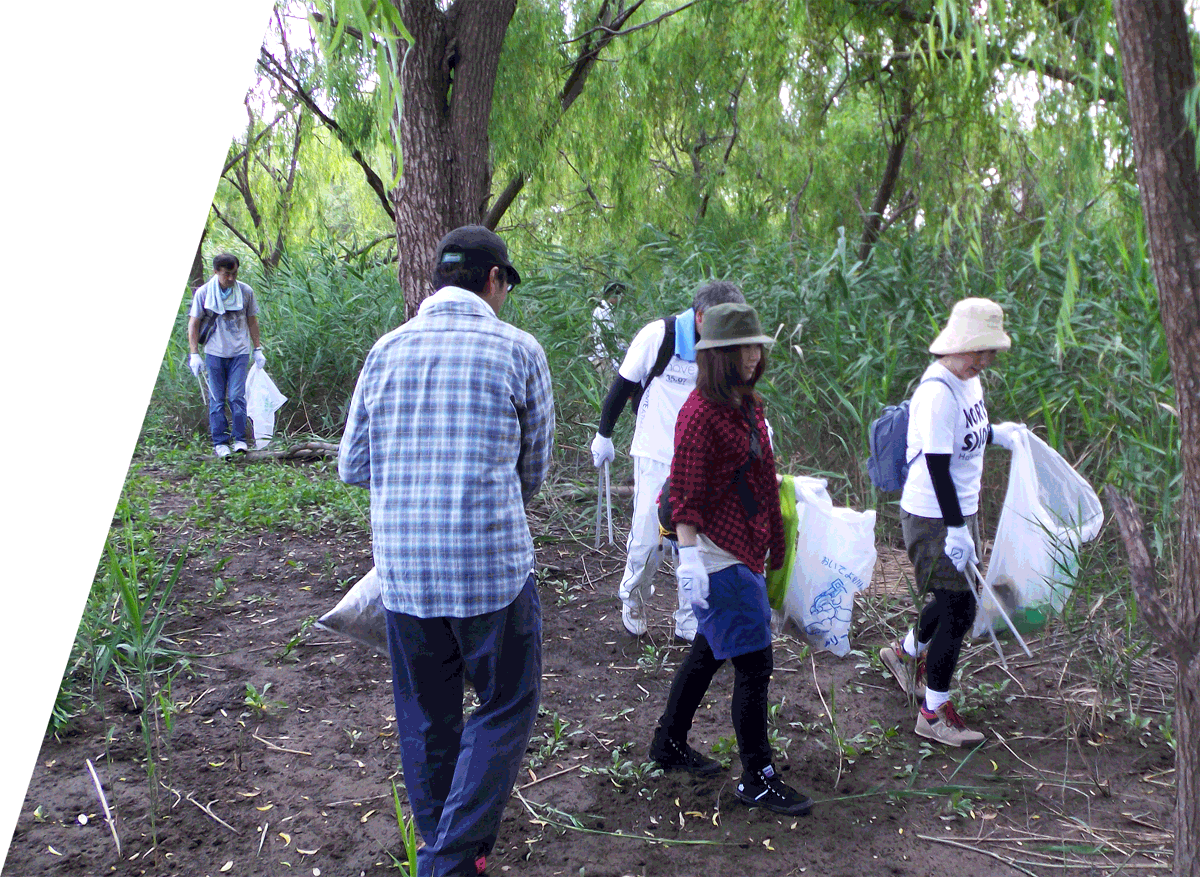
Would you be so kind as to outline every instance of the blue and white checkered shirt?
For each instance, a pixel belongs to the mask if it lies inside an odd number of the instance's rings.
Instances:
[[[343,482],[369,487],[374,558],[387,610],[420,617],[469,617],[502,609],[517,597],[534,565],[534,553],[524,505],[541,487],[550,463],[555,422],[550,374],[544,350],[533,336],[502,321],[478,295],[456,287],[445,287],[425,301],[415,317],[381,338],[368,353],[356,386],[339,452],[338,472]]]

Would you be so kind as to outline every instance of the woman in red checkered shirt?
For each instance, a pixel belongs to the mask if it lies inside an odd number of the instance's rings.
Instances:
[[[693,718],[718,668],[730,659],[735,677],[731,713],[744,772],[734,794],[744,803],[788,815],[808,815],[812,800],[781,781],[775,769],[768,737],[768,688],[773,666],[769,609],[764,571],[768,558],[773,569],[783,565],[785,546],[774,460],[761,400],[753,388],[763,373],[771,338],[762,333],[756,311],[746,304],[719,304],[706,310],[703,336],[697,343],[697,386],[678,413],[668,499],[680,546],[677,574],[682,589],[690,595],[699,626],[690,652],[677,672],[649,751],[650,759],[664,770],[683,770],[698,776],[714,776],[722,767],[686,743]]]

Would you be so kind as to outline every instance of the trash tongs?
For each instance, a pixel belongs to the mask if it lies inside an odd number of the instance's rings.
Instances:
[[[603,465],[599,477],[597,489],[597,501],[595,521],[595,537],[594,548],[599,549],[601,544],[601,533],[602,513],[607,507],[607,526],[608,544],[613,544],[614,540],[613,535],[611,505],[610,464],[607,460]]]
[[[1027,656],[1032,658],[1032,653],[991,586],[986,580],[974,562],[969,562],[967,567],[978,582],[982,590],[991,600],[1002,618]],[[993,626],[989,623],[987,627],[989,635],[995,648],[999,655],[1002,666],[1007,670],[1007,664],[1003,649],[997,637]],[[970,587],[971,593],[975,597],[977,604],[981,605],[979,595],[974,587]]]

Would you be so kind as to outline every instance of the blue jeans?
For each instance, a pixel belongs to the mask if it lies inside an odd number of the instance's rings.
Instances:
[[[532,731],[539,707],[542,665],[540,601],[532,573],[517,598],[502,610],[468,618],[423,618],[387,611],[387,630],[404,781],[416,824],[426,844],[418,853],[419,876],[476,875],[475,859],[490,852],[496,842],[502,815],[516,780]],[[463,723],[464,679],[473,686],[480,704]]]
[[[213,445],[228,444],[231,440],[246,442],[246,381],[248,369],[249,353],[226,358],[206,354],[209,394],[209,426]],[[229,407],[232,424],[232,436],[225,412],[226,399]]]

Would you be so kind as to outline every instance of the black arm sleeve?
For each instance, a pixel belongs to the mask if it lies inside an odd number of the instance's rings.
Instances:
[[[935,454],[925,453],[925,460],[931,479],[933,489],[941,509],[944,522],[947,527],[962,526],[965,522],[954,485],[949,471],[951,458],[951,454]]]
[[[640,385],[628,380],[618,374],[612,385],[603,405],[597,434],[607,438],[611,438],[616,422],[630,397]]]

